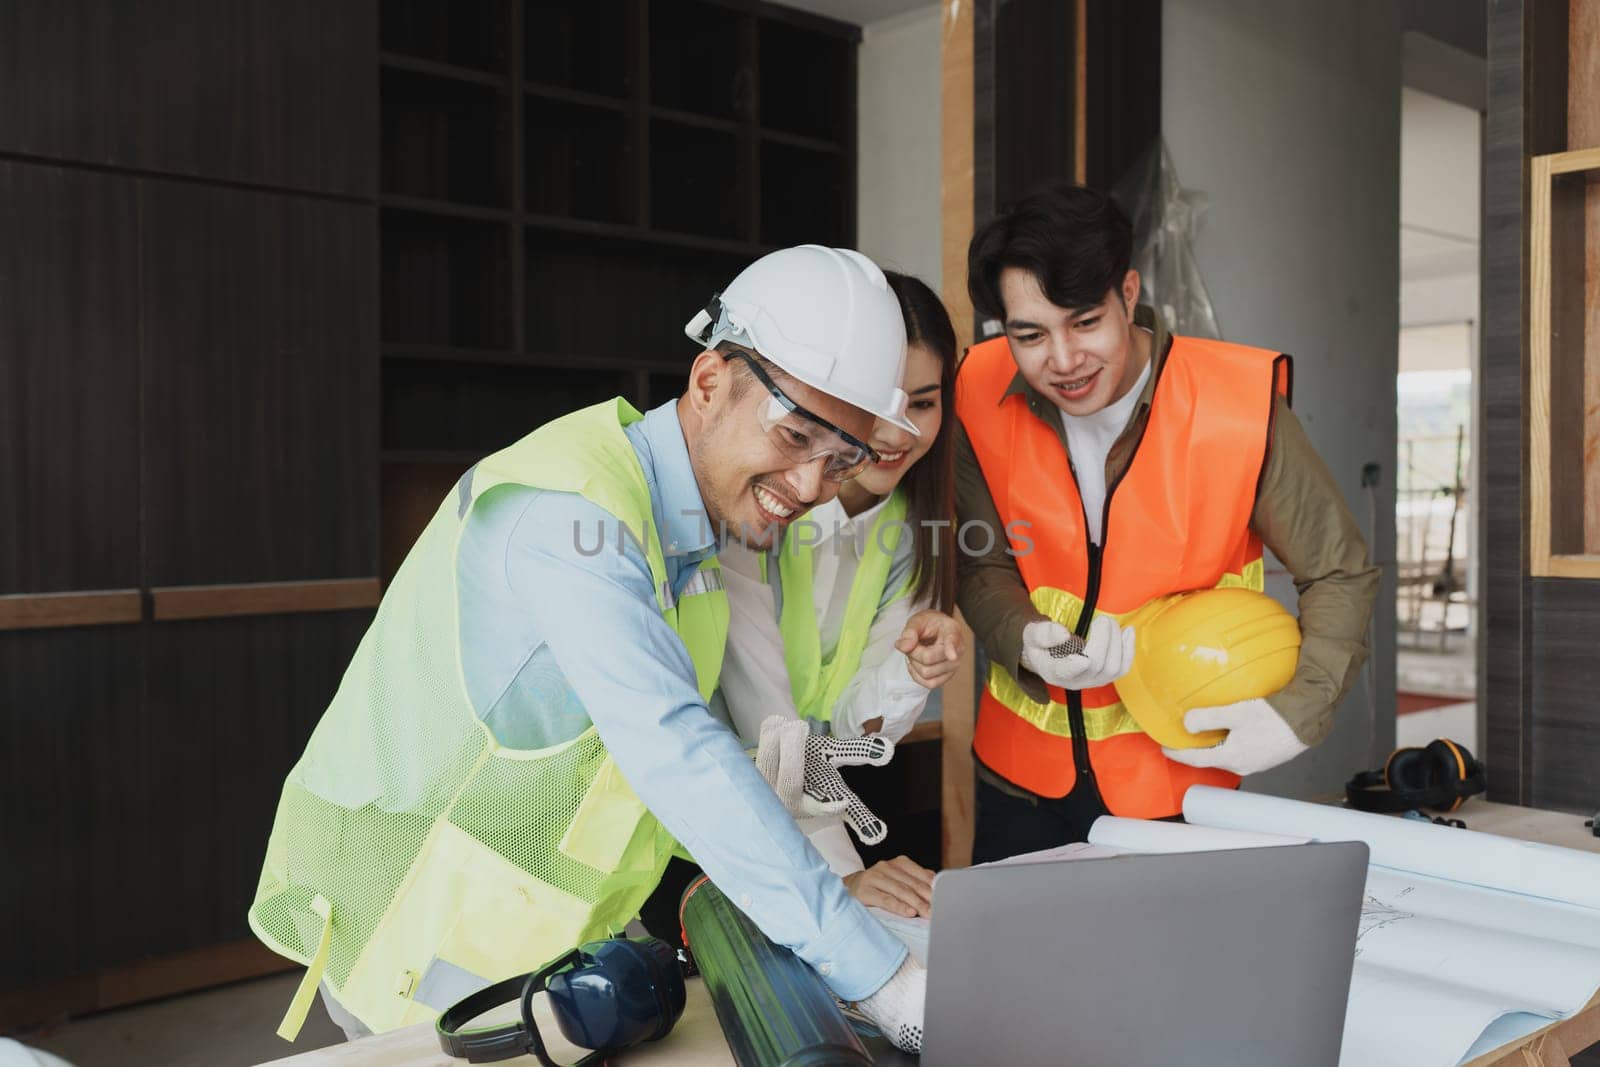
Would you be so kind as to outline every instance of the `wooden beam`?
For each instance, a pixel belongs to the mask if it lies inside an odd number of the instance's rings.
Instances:
[[[974,105],[973,56],[974,7],[973,3],[941,4],[942,160],[941,203],[942,250],[941,295],[951,316],[959,344],[966,345],[974,340],[973,315],[966,288],[967,246],[974,228]]]
[[[140,621],[142,612],[142,598],[138,589],[0,595],[0,631],[136,623]]]
[[[975,768],[972,748],[979,680],[976,673],[975,637],[958,612],[956,617],[962,621],[966,651],[955,674],[943,689],[943,711],[941,725],[941,794],[942,866],[946,868],[966,867],[971,864],[975,824]]]
[[[1600,579],[1600,554],[1576,555],[1557,555],[1546,556],[1544,576],[1553,577],[1595,579]]]
[[[1087,18],[1088,0],[1075,0],[1074,58],[1073,157],[1074,181],[1081,185],[1087,183],[1087,103],[1088,81],[1087,42],[1088,37]]]
[[[941,4],[942,128],[942,297],[952,319],[959,342],[964,345],[975,340],[974,315],[966,290],[967,246],[974,228],[974,46],[975,4]],[[974,768],[971,747],[976,709],[976,654],[971,629],[965,631],[966,651],[956,675],[942,690],[943,712],[940,726],[942,867],[948,868],[970,865],[974,824]]]
[[[379,581],[373,578],[202,586],[163,587],[151,590],[154,621],[167,621],[351,610],[377,606],[381,595]]]

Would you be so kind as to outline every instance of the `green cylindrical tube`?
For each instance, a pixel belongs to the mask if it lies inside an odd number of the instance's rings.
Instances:
[[[826,1065],[870,1065],[875,1062],[817,974],[788,949],[774,944],[704,876],[687,887],[679,908],[685,937],[708,990],[732,1054],[740,1067],[822,1067]]]

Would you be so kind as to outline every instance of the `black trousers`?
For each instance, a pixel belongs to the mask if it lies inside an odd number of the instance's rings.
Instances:
[[[1109,813],[1093,780],[1081,777],[1067,796],[1058,799],[1017,797],[998,788],[980,777],[976,785],[976,812],[973,863],[982,863],[1086,840],[1095,818]],[[1182,822],[1181,814],[1157,821]]]
[[[1092,821],[1108,812],[1093,781],[1083,777],[1064,798],[1022,798],[1001,790],[980,777],[975,790],[976,811],[973,862],[982,863],[1086,840]]]
[[[702,873],[698,866],[675,856],[670,859],[660,883],[640,909],[640,921],[648,933],[663,940],[675,948],[684,947],[678,909],[682,894],[689,884]]]

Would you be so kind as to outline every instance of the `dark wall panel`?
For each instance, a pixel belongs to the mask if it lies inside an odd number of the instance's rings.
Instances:
[[[1088,185],[1104,189],[1112,188],[1159,136],[1161,116],[1161,0],[1121,0],[1114,4],[1088,2],[1087,21],[1086,177]]]
[[[330,699],[373,613],[355,612],[148,625],[145,743],[137,755],[149,770],[145,790],[151,824],[165,831],[149,843],[148,869],[167,872],[167,904],[142,917],[149,951],[174,952],[250,935],[245,915],[254,894],[282,784]]]
[[[372,615],[370,611],[0,634],[0,790],[0,836],[8,851],[0,870],[0,991],[131,961],[249,936],[245,915],[255,889],[281,786],[333,693]]]
[[[138,586],[137,211],[134,183],[123,178],[0,161],[0,449],[0,594]]]
[[[141,928],[152,908],[164,908],[159,885],[151,880],[144,844],[158,828],[150,826],[145,783],[149,772],[138,756],[148,743],[150,729],[140,716],[141,638],[139,626],[0,633],[0,837],[6,852],[0,864],[0,992],[85,970],[106,959],[133,959],[143,943]]]
[[[144,218],[143,399],[148,429],[144,466],[147,581],[153,586],[370,576],[377,573],[377,467],[376,210],[372,207],[150,180],[143,185]]]
[[[1490,0],[1488,11],[1488,110],[1485,121],[1482,382],[1483,507],[1478,532],[1484,549],[1483,630],[1483,692],[1487,729],[1483,752],[1490,775],[1490,799],[1529,805],[1543,789],[1535,770],[1565,758],[1558,749],[1573,739],[1563,732],[1581,712],[1568,698],[1584,690],[1567,690],[1559,677],[1539,677],[1548,672],[1546,651],[1535,648],[1535,634],[1555,633],[1536,613],[1529,574],[1526,415],[1529,402],[1525,369],[1528,210],[1527,157],[1566,148],[1568,5],[1560,0]],[[1600,602],[1592,602],[1587,618],[1578,602],[1570,604],[1579,619],[1600,619]]]
[[[1479,391],[1483,453],[1481,477],[1486,506],[1481,509],[1476,541],[1484,547],[1483,646],[1497,653],[1482,656],[1487,730],[1481,752],[1490,771],[1490,799],[1511,803],[1526,802],[1528,748],[1522,715],[1529,701],[1528,603],[1526,595],[1524,399],[1525,391],[1522,363],[1524,264],[1523,0],[1494,0],[1490,3],[1488,60],[1489,92],[1485,131],[1484,192],[1482,387]]]
[[[362,196],[375,194],[377,0],[143,0],[10,0],[0,6],[0,152]]]
[[[1533,633],[1531,803],[1537,807],[1593,814],[1600,805],[1600,700],[1600,659],[1594,652],[1600,645],[1600,581],[1565,579],[1537,579],[1532,582]]]
[[[1003,207],[1042,185],[1074,179],[1074,165],[1076,76],[1074,71],[1075,5],[1054,0],[1013,0],[998,4],[994,14],[994,56],[995,186],[996,206]]]

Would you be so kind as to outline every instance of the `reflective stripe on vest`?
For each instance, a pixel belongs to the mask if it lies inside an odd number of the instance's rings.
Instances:
[[[540,750],[512,750],[499,745],[473,708],[462,677],[456,590],[457,550],[476,503],[496,486],[510,484],[580,494],[626,526],[645,553],[663,616],[685,641],[703,697],[715,687],[726,635],[728,604],[712,559],[674,604],[662,591],[667,574],[644,474],[623,428],[642,416],[618,399],[558,419],[476,465],[444,500],[397,572],[330,705],[284,787],[249,922],[268,947],[309,967],[282,1033],[295,1032],[318,982],[324,979],[341,1005],[377,1033],[436,1016],[438,975],[491,982],[537,967],[575,944],[622,929],[655,886],[676,844],[622,779],[592,724],[575,737]]]
[[[1101,549],[1091,547],[1072,469],[1055,429],[1033,414],[1024,395],[1005,395],[1017,370],[1004,337],[973,347],[958,375],[957,408],[1003,524],[1018,526],[1032,546],[1019,542],[1016,564],[1037,610],[1079,633],[1086,632],[1089,620],[1081,617],[1086,600],[1099,612],[1123,617],[1157,596],[1220,585],[1263,586],[1262,549],[1248,525],[1270,437],[1274,392],[1286,390],[1286,356],[1222,342],[1175,337],[1156,382],[1149,418],[1130,465],[1108,492]],[[1092,770],[1102,797],[1113,814],[1160,818],[1180,811],[1182,794],[1193,783],[1236,785],[1234,775],[1170,762],[1125,712],[1112,685],[1071,694],[1054,687],[1046,704],[1031,699],[1004,669],[992,665],[974,736],[976,754],[989,768],[1037,795],[1058,797],[1070,792],[1081,768]],[[1074,738],[1073,718],[1083,723]]]
[[[1011,675],[998,665],[991,663],[987,679],[988,695],[1041,731],[1063,737],[1072,737],[1067,704],[1053,699],[1046,703],[1034,700]],[[1143,732],[1116,695],[1114,685],[1084,691],[1084,736],[1092,741],[1102,740],[1111,736]],[[1030,593],[1037,611],[1070,629],[1076,628],[1083,604],[1081,599],[1063,590],[1046,587]],[[1258,558],[1246,565],[1242,574],[1227,573],[1216,583],[1216,587],[1241,587],[1261,591],[1264,587],[1264,562]],[[1096,615],[1113,614],[1105,611],[1096,611]],[[1095,701],[1105,702],[1091,704],[1091,694]]]
[[[799,538],[787,539],[779,546],[779,573],[782,586],[782,606],[779,623],[792,697],[799,717],[830,722],[840,697],[857,672],[869,633],[883,598],[898,541],[907,532],[903,524],[906,508],[904,491],[897,487],[875,518],[862,550],[862,557],[851,584],[839,637],[832,655],[823,662],[814,598],[814,546],[801,544]],[[904,586],[894,596],[905,596]]]

